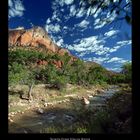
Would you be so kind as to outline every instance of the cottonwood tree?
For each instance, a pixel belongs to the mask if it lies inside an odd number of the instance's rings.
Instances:
[[[28,98],[25,99],[30,100],[34,99],[32,97],[32,90],[35,83],[36,82],[34,72],[30,71],[23,65],[19,64],[16,62],[15,62],[10,65],[9,66],[9,75],[8,73],[9,86],[12,86],[17,84],[21,84],[21,85],[23,84],[28,85],[29,89],[28,94]],[[22,98],[23,98],[21,94],[20,96]]]
[[[132,80],[132,63],[130,62],[125,63],[122,67],[122,69],[121,73],[125,75],[125,79],[127,83],[128,81],[130,83]]]

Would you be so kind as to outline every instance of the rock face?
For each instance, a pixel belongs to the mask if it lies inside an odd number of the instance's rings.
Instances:
[[[63,64],[63,62],[59,60],[58,61],[54,60],[51,62],[55,67],[56,65],[56,68],[62,68]],[[46,65],[48,65],[48,61],[42,60],[39,60],[35,63],[39,66]]]
[[[65,49],[61,48],[60,48],[54,43],[52,41],[49,37],[46,31],[42,28],[37,26],[38,27],[34,27],[30,29],[28,29],[26,30],[22,28],[20,29],[9,30],[9,47],[12,46],[29,47],[37,47],[41,49],[45,48],[47,50],[51,52],[61,54],[59,55],[64,55],[65,53],[69,53],[67,54],[71,55],[69,51]]]

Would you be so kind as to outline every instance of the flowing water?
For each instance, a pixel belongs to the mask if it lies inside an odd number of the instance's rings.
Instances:
[[[77,119],[77,115],[76,108],[81,107],[94,109],[98,109],[106,105],[105,103],[107,99],[111,98],[114,93],[118,91],[118,87],[114,86],[113,86],[106,90],[98,94],[99,95],[90,96],[89,101],[90,99],[90,104],[88,105],[83,105],[81,101],[82,100],[74,99],[70,100],[70,102],[58,104],[53,107],[46,107],[43,112],[42,114],[37,112],[37,110],[31,110],[27,111],[23,114],[19,114],[19,115],[15,117],[14,122],[10,123],[9,124],[9,133],[40,133],[41,130],[46,129],[45,133],[47,131],[49,130],[47,128],[54,126],[53,127],[61,126],[59,127],[67,126],[68,128],[71,124],[75,123]]]

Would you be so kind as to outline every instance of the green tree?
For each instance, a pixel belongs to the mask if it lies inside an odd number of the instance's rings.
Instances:
[[[46,68],[41,71],[41,74],[43,78],[44,78],[46,83],[51,84],[51,87],[55,88],[59,90],[63,89],[66,85],[68,81],[68,78],[63,74],[62,74],[61,70],[56,68],[53,64],[49,64]]]
[[[14,86],[12,85],[20,84],[20,85],[24,84],[29,86],[28,99],[31,100],[32,100],[32,90],[33,86],[35,83],[36,82],[34,72],[31,71],[25,67],[26,66],[20,64],[16,62],[13,62],[12,64],[8,66],[9,68],[9,72],[8,76],[9,86]]]
[[[61,58],[61,60],[63,63],[61,70],[62,68],[62,74],[67,75],[69,75],[70,66],[70,62],[71,58],[68,54],[69,53],[65,53]]]
[[[86,74],[84,62],[82,60],[78,59],[79,60],[74,61],[72,65],[72,67],[70,79],[71,79],[73,83],[82,84],[83,84],[83,85],[87,83],[85,83],[86,81]]]
[[[99,81],[104,81],[105,77],[104,75],[105,71],[104,68],[103,68],[100,66],[96,67],[90,67],[88,74],[88,79],[91,84],[101,82]]]
[[[132,63],[131,62],[127,62],[129,63],[125,63],[122,67],[122,69],[121,73],[125,75],[125,81],[130,83],[132,80]]]

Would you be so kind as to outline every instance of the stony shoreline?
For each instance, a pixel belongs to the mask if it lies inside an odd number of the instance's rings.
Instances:
[[[35,109],[38,110],[41,108],[42,109],[49,107],[55,107],[55,105],[60,104],[66,103],[70,101],[70,98],[75,98],[79,100],[83,99],[82,98],[82,96],[89,98],[91,98],[95,96],[108,90],[110,88],[109,87],[105,88],[96,88],[93,90],[89,90],[89,88],[83,96],[83,94],[79,95],[81,94],[68,94],[63,96],[63,99],[59,100],[55,100],[46,102],[44,98],[43,102],[40,103],[40,100],[34,100],[29,102],[29,101],[24,103],[23,104],[21,100],[18,102],[9,104],[9,108],[19,106],[22,108],[22,107],[26,108],[24,110],[20,110],[9,112],[8,117],[9,122],[13,123],[14,121],[14,119],[16,116],[17,115],[26,113],[26,111],[33,110]]]

